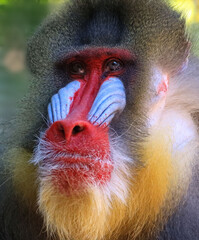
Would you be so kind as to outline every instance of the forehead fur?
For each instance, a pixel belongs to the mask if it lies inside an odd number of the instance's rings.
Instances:
[[[55,62],[62,58],[65,54],[69,52],[87,48],[89,46],[124,47],[129,49],[133,52],[138,55],[140,59],[146,59],[152,61],[157,61],[160,65],[164,65],[166,70],[172,72],[179,68],[182,63],[188,55],[188,44],[185,32],[185,24],[178,14],[172,10],[161,0],[107,0],[71,0],[63,6],[60,11],[48,18],[38,30],[30,41],[28,49],[28,60],[30,68],[36,74],[38,62],[45,72],[47,66],[52,67]]]

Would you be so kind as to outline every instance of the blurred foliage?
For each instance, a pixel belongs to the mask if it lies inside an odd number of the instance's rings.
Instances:
[[[4,0],[0,0],[0,121],[1,125],[0,129],[0,133],[4,130],[2,127],[4,122],[12,116],[16,107],[16,103],[19,98],[23,95],[28,84],[30,77],[25,67],[25,55],[26,45],[29,38],[33,33],[42,20],[49,12],[49,5],[42,0],[42,4],[37,1]]]
[[[187,21],[187,24],[191,24],[197,22],[199,22],[199,1],[197,0],[169,0],[170,3],[173,8],[180,12],[182,12],[185,17]]]

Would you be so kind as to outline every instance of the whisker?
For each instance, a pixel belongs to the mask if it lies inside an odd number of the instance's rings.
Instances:
[[[1,185],[0,183],[0,188],[10,180],[13,178],[11,177],[7,178]]]
[[[47,117],[45,117],[43,113],[38,110],[38,112],[41,116],[43,121],[44,121],[47,126],[49,126],[49,121]]]

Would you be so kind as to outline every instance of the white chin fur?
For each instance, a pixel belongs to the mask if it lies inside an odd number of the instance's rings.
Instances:
[[[132,166],[133,160],[125,154],[125,149],[122,143],[121,144],[121,139],[116,137],[114,141],[110,141],[111,155],[114,165],[114,169],[111,176],[111,180],[105,184],[98,186],[103,193],[106,197],[108,201],[111,201],[112,197],[115,197],[121,200],[124,204],[128,195],[128,187],[129,183],[128,180],[130,176],[129,170]],[[53,170],[59,169],[66,166],[56,162],[57,154],[54,152],[52,143],[46,141],[41,137],[37,146],[34,152],[34,155],[31,160],[31,163],[38,166],[38,172],[40,181],[48,181],[52,178],[49,177]],[[48,163],[42,164],[46,159],[50,159]],[[63,157],[67,155],[66,153],[61,154],[63,153],[59,154],[60,158],[63,154]],[[95,159],[95,161],[100,161],[99,159]],[[101,161],[106,161],[106,159],[102,159]],[[75,154],[72,156],[75,157]]]

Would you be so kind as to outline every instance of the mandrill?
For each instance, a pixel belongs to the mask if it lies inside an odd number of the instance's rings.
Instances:
[[[199,240],[199,135],[198,131],[199,117],[199,61],[194,57],[189,55],[191,44],[185,30],[185,20],[162,0],[72,0],[65,3],[60,10],[48,17],[29,41],[27,49],[27,65],[32,77],[29,89],[18,105],[13,128],[7,128],[7,137],[1,138],[2,151],[1,156],[0,231],[0,240]]]

